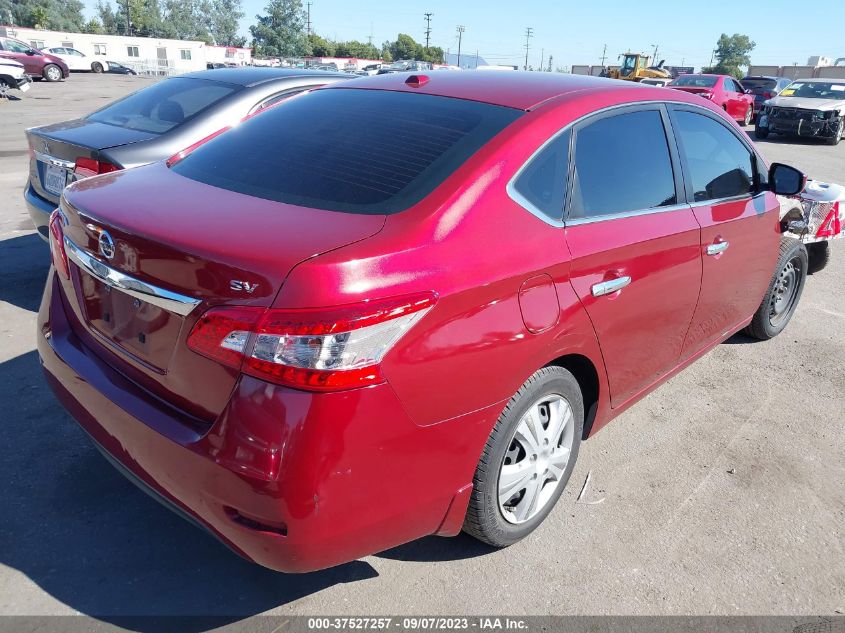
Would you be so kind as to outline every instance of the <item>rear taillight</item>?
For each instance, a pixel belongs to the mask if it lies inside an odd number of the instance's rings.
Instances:
[[[194,351],[229,366],[239,368],[245,373],[270,381],[295,387],[320,391],[351,388],[379,383],[384,380],[380,365],[385,355],[400,339],[435,304],[436,296],[432,292],[370,301],[334,308],[296,309],[290,310],[241,307],[212,308],[199,319],[188,338],[187,345]]]
[[[111,163],[90,158],[84,157],[78,157],[75,162],[74,173],[81,177],[87,177],[117,171],[121,168]]]
[[[50,216],[49,225],[49,239],[52,261],[57,271],[63,273],[66,279],[69,279],[69,267],[64,245],[63,226],[64,228],[64,216],[59,209],[55,209]]]
[[[768,99],[772,98],[774,96],[772,92],[768,91],[766,91],[762,92],[762,98]]]

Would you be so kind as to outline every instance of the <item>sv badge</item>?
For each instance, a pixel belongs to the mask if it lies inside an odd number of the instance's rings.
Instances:
[[[234,280],[230,280],[230,289],[237,291],[246,292],[251,295],[258,287],[259,283],[251,283],[246,281]]]

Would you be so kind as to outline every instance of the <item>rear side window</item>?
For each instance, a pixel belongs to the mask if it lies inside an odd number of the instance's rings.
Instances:
[[[134,93],[89,115],[88,120],[151,133],[165,133],[242,88],[231,84],[200,79],[186,78],[174,78],[166,80]]]
[[[517,201],[532,210],[554,220],[560,220],[562,215],[567,185],[571,130],[568,129],[556,137],[529,162],[514,182],[513,189],[519,199]]]
[[[666,136],[660,111],[646,110],[604,117],[577,130],[575,140],[575,174],[569,212],[569,219],[587,218],[654,208],[677,203],[674,175]]]
[[[686,111],[677,111],[675,115],[676,125],[676,134],[680,142],[682,155],[685,157],[693,190],[693,200],[704,201],[750,194],[754,189],[753,164],[750,150],[724,125],[706,116]]]
[[[521,115],[519,110],[471,101],[420,94],[340,88],[315,91],[253,117],[232,130],[203,145],[172,167],[175,173],[217,187],[275,201],[322,209],[365,214],[389,214],[399,212],[421,200],[494,136]]]

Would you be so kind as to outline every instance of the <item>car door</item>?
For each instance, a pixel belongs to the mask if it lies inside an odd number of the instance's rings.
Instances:
[[[740,118],[739,111],[739,96],[734,86],[733,81],[729,78],[722,78],[722,90],[724,102],[724,109],[732,118],[736,119]]]
[[[668,134],[668,111],[658,103],[609,110],[575,125],[572,144],[573,159],[564,230],[571,257],[571,281],[595,328],[608,376],[612,406],[622,405],[677,365],[699,295],[701,271],[700,229],[691,210],[681,197],[682,182],[675,144]]]
[[[697,221],[701,226],[703,265],[701,292],[695,314],[684,344],[684,355],[689,356],[725,338],[747,322],[758,307],[769,284],[778,253],[779,234],[779,204],[775,195],[766,190],[765,164],[753,149],[751,143],[716,113],[690,105],[672,105],[670,114],[683,168],[688,198]]]
[[[27,54],[30,48],[17,41],[9,39],[0,40],[3,50],[2,56],[15,60],[24,65],[25,73],[32,75],[41,75],[41,69],[35,61],[35,56]]]

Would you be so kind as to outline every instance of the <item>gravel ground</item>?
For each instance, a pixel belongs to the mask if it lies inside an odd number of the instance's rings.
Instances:
[[[47,246],[33,233],[22,197],[28,159],[23,128],[73,118],[149,82],[141,78],[76,74],[62,84],[37,83],[21,100],[0,105],[0,401],[3,410],[0,442],[6,449],[0,468],[0,614],[42,615],[83,613],[105,619],[118,615],[217,614],[237,623],[261,613],[288,614],[832,614],[845,612],[845,275],[845,244],[836,244],[830,267],[810,278],[794,320],[782,336],[763,344],[737,335],[663,386],[584,444],[570,485],[544,526],[524,542],[502,551],[491,551],[468,537],[428,538],[337,568],[303,576],[282,575],[248,564],[135,489],[103,460],[45,387],[34,348],[34,323],[49,259]],[[845,184],[845,145],[775,140],[759,144],[768,159],[793,164],[817,178]],[[588,472],[593,472],[587,498],[600,504],[576,503],[577,494]]]

